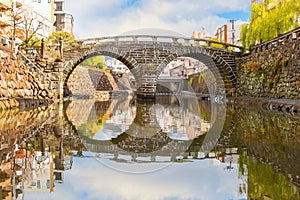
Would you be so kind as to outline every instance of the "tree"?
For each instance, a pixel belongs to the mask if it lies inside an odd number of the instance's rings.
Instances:
[[[243,25],[241,32],[241,41],[244,48],[247,49],[252,45],[270,40],[274,38],[279,35],[291,30],[299,26],[297,19],[300,13],[300,0],[282,0],[280,1],[272,0],[267,1],[263,1],[262,3],[252,3],[252,10],[251,17],[249,25]]]
[[[12,44],[12,48],[13,48],[15,44],[14,43],[17,37],[18,38],[23,39],[20,37],[21,33],[20,35],[21,30],[19,28],[18,30],[18,25],[22,23],[21,12],[22,12],[20,8],[17,5],[16,1],[11,1],[10,7],[9,9],[11,21],[12,28],[10,33],[7,33],[7,35],[10,35],[10,39],[14,42]]]
[[[12,27],[11,33],[10,33],[12,41],[15,41],[17,38],[21,40],[23,46],[34,46],[38,42],[36,34],[39,29],[42,22],[38,20],[37,15],[32,9],[23,5],[24,6],[20,6],[19,7],[15,0],[11,2],[10,11],[10,15]]]
[[[90,57],[83,61],[81,65],[84,66],[93,67],[101,69],[103,69],[107,66],[106,65],[104,61],[101,56],[97,55],[97,56]]]
[[[56,32],[52,32],[52,34],[48,37],[48,41],[47,42],[53,45],[57,45],[61,42],[59,41],[62,40],[64,44],[64,46],[71,46],[76,44],[76,42],[74,40],[74,35],[73,37],[70,33],[61,31],[54,31]]]
[[[40,40],[36,40],[36,34],[38,30],[39,30],[42,23],[40,20],[39,22],[36,15],[37,14],[32,11],[28,10],[23,10],[23,20],[21,25],[22,27],[24,38],[22,45],[27,46],[25,47],[31,46],[35,46],[35,44]]]

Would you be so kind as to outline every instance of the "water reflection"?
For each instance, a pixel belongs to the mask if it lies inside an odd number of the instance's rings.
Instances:
[[[300,167],[299,118],[233,105],[227,105],[223,131],[216,134],[216,123],[219,117],[217,113],[223,113],[224,105],[212,105],[208,102],[171,98],[162,98],[154,104],[147,102],[139,103],[131,99],[117,99],[105,102],[99,102],[92,100],[75,100],[64,104],[64,113],[59,104],[26,111],[17,110],[1,112],[0,117],[1,154],[0,181],[2,199],[267,199],[300,199],[299,186]],[[153,172],[135,175],[119,172]]]

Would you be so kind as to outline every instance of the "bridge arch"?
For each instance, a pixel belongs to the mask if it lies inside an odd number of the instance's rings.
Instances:
[[[79,55],[78,54],[77,56],[75,52],[74,58],[65,63],[64,69],[63,80],[63,85],[66,86],[68,81],[70,77],[73,72],[78,66],[81,63],[86,59],[96,56],[108,56],[117,59],[130,69],[130,70],[134,68],[134,64],[136,63],[135,59],[129,56],[122,55],[122,52],[118,51],[118,49],[100,49],[102,50],[96,49],[94,49],[89,51],[85,51]]]
[[[197,40],[189,38],[180,38],[168,36],[134,36],[126,36],[106,37],[98,39],[94,39],[95,43],[80,46],[77,51],[64,51],[65,56],[67,52],[69,55],[65,64],[65,70],[66,74],[64,83],[68,81],[69,76],[79,63],[89,55],[106,55],[115,58],[125,64],[133,73],[138,84],[137,93],[139,93],[146,98],[152,98],[155,96],[156,88],[156,81],[162,69],[170,62],[176,58],[182,56],[190,57],[198,60],[206,64],[215,77],[216,79],[218,89],[217,93],[230,93],[231,89],[235,87],[236,77],[235,72],[236,68],[235,57],[240,55],[241,51],[237,52],[230,49],[241,48],[233,45],[229,48],[228,44],[214,42],[223,47],[217,48],[212,46],[213,41],[203,40],[201,39]],[[164,39],[170,39],[174,42],[160,42],[157,37],[161,37]],[[144,38],[149,38],[152,40],[139,41],[139,37]],[[151,71],[149,76],[149,73],[143,73],[143,71]],[[130,38],[129,42],[123,39]],[[113,42],[106,41],[111,38]],[[180,43],[181,39],[185,42]]]
[[[235,60],[234,55],[225,51],[219,50],[217,52],[213,49],[206,48],[200,47],[177,47],[175,48],[171,48],[170,53],[164,60],[162,64],[165,66],[178,57],[187,57],[195,59],[205,64],[215,77],[216,81],[217,89],[220,90],[215,92],[219,93],[229,93],[231,89],[235,87],[236,82],[235,65]]]

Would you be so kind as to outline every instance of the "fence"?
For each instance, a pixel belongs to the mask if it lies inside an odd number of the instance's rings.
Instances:
[[[300,38],[300,27],[297,28],[282,35],[280,35],[276,38],[272,39],[274,40],[267,41],[263,43],[259,44],[255,46],[250,49],[250,52],[255,53],[270,49],[274,46],[278,46],[283,44],[287,42],[292,42],[292,41],[297,39]]]

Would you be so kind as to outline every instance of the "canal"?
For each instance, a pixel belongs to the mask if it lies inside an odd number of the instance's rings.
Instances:
[[[299,116],[281,112],[272,112],[261,108],[220,101],[206,101],[188,95],[179,97],[173,96],[158,96],[155,102],[140,102],[129,96],[116,98],[106,101],[98,101],[94,99],[71,99],[67,101],[33,109],[0,111],[0,130],[1,142],[0,151],[1,165],[0,178],[1,199],[25,199],[29,200],[54,199],[90,200],[109,199],[200,199],[207,200],[266,199],[283,200],[300,199],[300,123]]]

